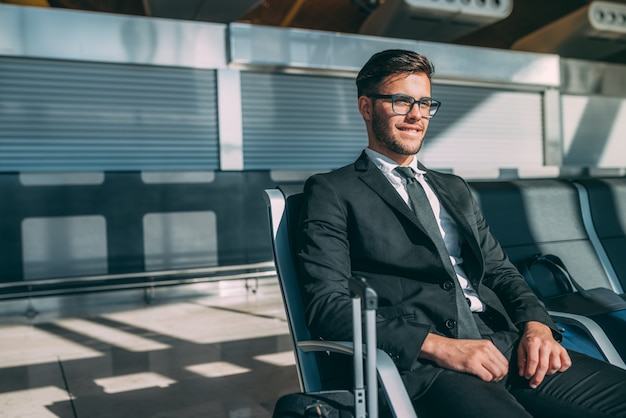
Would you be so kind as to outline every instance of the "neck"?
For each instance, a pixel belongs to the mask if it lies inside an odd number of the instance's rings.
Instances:
[[[401,166],[408,166],[412,162],[416,155],[409,155],[401,154],[393,152],[386,148],[382,149],[369,145],[368,148],[392,160],[396,163]]]

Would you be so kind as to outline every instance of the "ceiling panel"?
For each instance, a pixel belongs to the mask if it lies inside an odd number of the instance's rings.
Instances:
[[[376,12],[376,7],[381,0],[232,0],[226,1],[204,0],[13,0],[0,0],[1,3],[23,4],[27,5],[38,4],[54,7],[171,18],[226,23],[236,21],[263,25],[288,27],[358,34],[369,15]],[[587,0],[513,0],[513,9],[508,17],[452,39],[440,40],[451,43],[495,48],[510,49],[517,41],[551,23],[591,3]],[[620,63],[626,63],[626,42],[622,41],[625,50],[613,50],[608,54],[587,58],[602,61]],[[499,4],[499,0],[447,0],[447,3],[459,2],[459,5],[474,2],[488,5],[492,2]],[[584,57],[576,57],[576,52],[571,52],[569,57],[588,59]],[[626,0],[613,0],[614,3],[626,4]],[[421,0],[401,0],[409,2],[416,2]],[[626,20],[623,24],[626,29]],[[431,0],[435,2],[444,0]]]

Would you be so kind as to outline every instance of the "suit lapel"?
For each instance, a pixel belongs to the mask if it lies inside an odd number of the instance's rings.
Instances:
[[[428,171],[426,177],[431,186],[437,195],[441,203],[456,222],[458,227],[464,232],[464,235],[468,233],[473,236],[471,232],[471,228],[467,221],[467,215],[460,212],[460,208],[466,204],[462,202],[458,202],[456,196],[444,179]]]
[[[361,172],[359,178],[386,202],[417,226],[425,232],[424,229],[413,212],[396,191],[385,176],[371,161],[364,152],[355,163],[356,170]]]
[[[456,223],[460,234],[465,240],[472,252],[474,257],[479,261],[480,269],[483,269],[481,250],[475,234],[468,222],[468,214],[464,214],[460,209],[467,206],[467,202],[459,202],[453,190],[451,190],[449,185],[445,178],[437,175],[421,166],[420,168],[427,170],[427,178],[433,189],[439,198],[442,204]],[[483,276],[480,271],[477,277]]]

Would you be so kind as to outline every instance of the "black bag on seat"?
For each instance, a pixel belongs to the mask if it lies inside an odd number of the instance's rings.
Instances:
[[[560,258],[552,254],[544,255],[537,254],[521,263],[520,269],[526,281],[534,292],[539,296],[549,310],[572,313],[587,316],[607,313],[626,309],[626,301],[610,289],[602,288],[585,289],[573,278]]]
[[[354,418],[354,394],[346,390],[338,390],[336,391],[309,393],[296,393],[284,395],[278,400],[275,406],[273,418]]]
[[[600,288],[584,289],[571,275],[560,258],[554,255],[543,255],[537,254],[517,265],[529,285],[550,311],[563,312],[585,316],[596,322],[603,330],[622,358],[626,360],[626,300],[608,288]]]

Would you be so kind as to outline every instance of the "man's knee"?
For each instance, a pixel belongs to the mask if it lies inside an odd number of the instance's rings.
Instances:
[[[532,417],[524,408],[506,389],[503,383],[487,382],[483,381],[476,377],[471,375],[446,370],[438,376],[428,390],[420,398],[415,401],[415,406],[418,416],[427,418],[454,417],[473,417],[482,418],[492,416],[504,416],[512,418],[527,418]]]
[[[536,417],[545,417],[554,418],[558,417],[577,418],[626,417],[626,371],[609,364],[576,352],[569,352],[572,359],[572,366],[564,372],[545,377],[543,383],[536,389],[530,389],[524,379],[515,379],[511,385],[510,391],[522,405]]]

